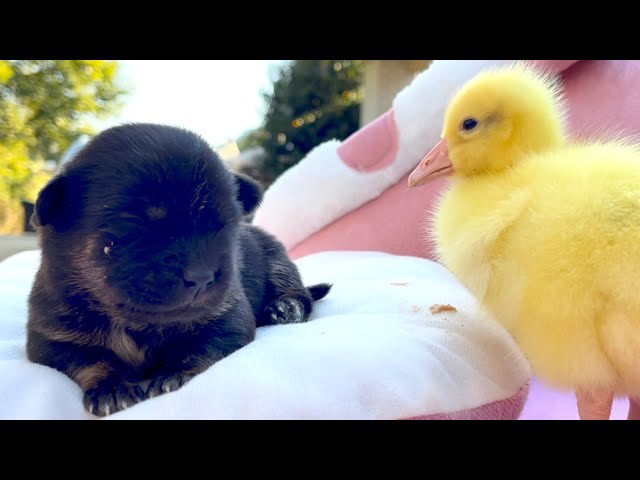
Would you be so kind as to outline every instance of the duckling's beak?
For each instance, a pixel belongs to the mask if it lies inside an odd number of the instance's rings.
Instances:
[[[447,141],[443,138],[423,159],[411,174],[408,180],[409,187],[411,188],[428,183],[435,179],[453,172],[452,162],[449,159]]]

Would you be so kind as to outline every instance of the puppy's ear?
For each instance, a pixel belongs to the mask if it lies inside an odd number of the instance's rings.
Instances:
[[[56,220],[62,214],[68,195],[68,181],[66,177],[62,176],[57,176],[48,183],[40,192],[36,201],[33,214],[31,218],[31,223],[35,228],[52,224],[56,225]]]
[[[263,196],[263,190],[259,183],[246,175],[239,174],[235,174],[236,180],[238,187],[238,199],[242,205],[245,214],[250,214],[255,210],[262,200]]]

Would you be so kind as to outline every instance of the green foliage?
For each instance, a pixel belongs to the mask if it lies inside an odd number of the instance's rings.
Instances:
[[[83,133],[93,134],[89,119],[110,114],[119,106],[118,100],[123,91],[116,86],[117,62],[100,60],[0,60],[0,144],[23,142],[27,147],[30,159],[57,159],[72,142]]]
[[[7,233],[17,233],[23,229],[23,220],[19,200],[35,203],[37,192],[46,184],[51,174],[44,169],[44,160],[29,160],[26,144],[17,141],[11,145],[0,144],[0,189],[0,234]]]
[[[266,186],[270,185],[279,175],[302,159],[308,152],[321,143],[331,139],[343,140],[359,128],[360,103],[365,96],[361,87],[363,72],[362,61],[352,60],[295,60],[281,67],[273,86],[273,93],[265,95],[267,109],[262,128],[243,135],[237,142],[241,150],[255,146],[260,146],[266,151],[262,163],[246,172],[257,178]]]
[[[244,133],[237,139],[236,143],[240,151],[243,151],[255,147],[260,146],[265,137],[265,132],[261,129],[256,129]]]
[[[119,100],[124,91],[119,88],[116,82],[118,63],[114,61],[94,60],[0,60],[0,209],[15,208],[20,200],[34,201],[37,193],[51,175],[44,168],[46,160],[58,160],[73,141],[81,135],[94,133],[89,121],[114,113],[120,105]],[[12,216],[0,210],[0,231],[6,230],[6,219]]]

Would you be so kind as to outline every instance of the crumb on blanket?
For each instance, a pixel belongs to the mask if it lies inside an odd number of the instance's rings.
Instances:
[[[431,314],[435,314],[448,311],[453,312],[457,312],[456,308],[448,304],[444,305],[439,304],[435,304],[430,307]]]
[[[419,313],[421,311],[421,307],[417,305],[412,305],[411,308],[411,312],[414,313]]]

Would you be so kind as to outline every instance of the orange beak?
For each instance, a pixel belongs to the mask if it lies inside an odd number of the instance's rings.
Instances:
[[[443,138],[422,160],[409,177],[408,182],[410,188],[426,184],[439,177],[451,174],[453,171],[453,167],[449,159],[446,139]]]

